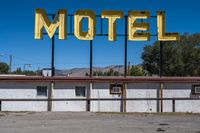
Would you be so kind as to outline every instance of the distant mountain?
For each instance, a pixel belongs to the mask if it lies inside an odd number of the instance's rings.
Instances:
[[[89,70],[90,72],[89,68],[71,68],[73,69],[58,70],[56,70],[56,76],[73,76],[71,77],[76,76],[85,76],[87,72],[89,75]],[[111,69],[114,69],[114,71],[117,71],[122,74],[124,71],[124,66],[122,65],[109,65],[111,66],[101,67],[93,67],[93,71],[100,71],[105,72]]]

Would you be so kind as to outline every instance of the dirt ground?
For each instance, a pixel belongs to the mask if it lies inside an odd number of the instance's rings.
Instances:
[[[40,112],[42,113],[26,112],[16,113],[0,112],[0,133],[157,133],[161,132],[166,133],[200,133],[200,114],[142,114],[132,113],[128,114],[116,113],[86,113],[81,112],[77,113],[63,112],[57,113],[59,112]]]

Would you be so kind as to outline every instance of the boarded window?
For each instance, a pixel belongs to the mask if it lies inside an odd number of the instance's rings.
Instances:
[[[83,86],[76,86],[75,89],[75,95],[81,97],[85,97],[86,96],[85,93],[85,87]]]
[[[194,95],[200,95],[200,85],[193,85],[192,88],[191,92],[193,96]]]
[[[123,84],[110,84],[110,94],[121,94],[123,88]]]
[[[47,96],[47,86],[37,86],[37,96]]]

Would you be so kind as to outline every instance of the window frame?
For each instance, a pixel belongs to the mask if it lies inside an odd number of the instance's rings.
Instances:
[[[115,95],[117,95],[122,94],[123,86],[123,84],[120,84],[116,83],[114,84],[110,84],[110,94]],[[119,92],[114,92],[113,89],[115,87],[119,87],[120,88]]]
[[[196,87],[199,87],[200,89],[200,84],[195,84],[197,85],[192,85],[191,94],[194,95],[200,95],[200,91],[199,93],[196,93]]]
[[[0,111],[2,111],[2,101],[0,99]]]
[[[75,96],[78,97],[86,97],[86,86],[75,86]],[[79,93],[77,91],[80,89],[82,91],[83,88],[84,92],[84,95],[76,95]],[[83,92],[81,92],[79,92],[81,93]]]
[[[41,97],[47,97],[48,95],[48,87],[46,86],[37,86],[36,89],[36,96]],[[39,94],[39,89],[41,91],[42,90],[44,92],[40,92]],[[44,94],[45,92],[45,96]],[[46,91],[44,91],[44,90],[45,90]]]

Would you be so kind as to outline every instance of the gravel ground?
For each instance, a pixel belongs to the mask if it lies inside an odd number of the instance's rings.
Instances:
[[[76,113],[66,112],[53,112],[49,113],[45,112],[38,113],[30,112],[11,113],[5,112],[0,112],[0,133],[160,133],[158,132],[165,133],[200,133],[200,114],[145,114],[129,113],[125,114],[119,113],[86,113],[80,112]]]

